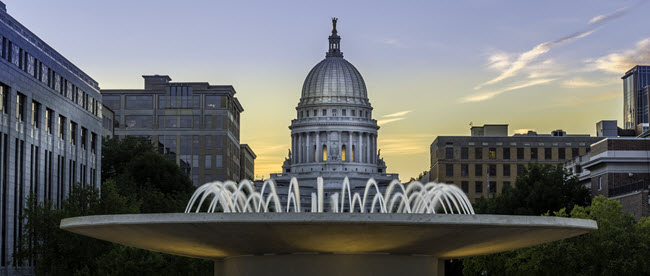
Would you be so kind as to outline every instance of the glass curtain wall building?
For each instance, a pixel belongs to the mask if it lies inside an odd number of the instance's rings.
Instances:
[[[195,186],[217,180],[240,180],[240,114],[244,110],[235,95],[235,89],[229,85],[211,85],[206,82],[171,82],[171,77],[164,75],[144,76],[145,89],[107,90],[101,91],[105,105],[114,112],[114,134],[119,137],[128,136],[143,137],[152,141],[159,151],[175,161],[191,178]]]
[[[648,96],[648,89],[645,88],[650,84],[650,66],[645,66],[637,65],[626,72],[622,78],[623,82],[624,100],[624,129],[634,129],[641,125],[641,131],[647,130],[649,121]]]
[[[32,192],[39,202],[52,201],[55,207],[61,207],[61,202],[69,193],[75,184],[90,185],[99,188],[101,176],[102,105],[99,84],[7,13],[4,4],[0,3],[0,195],[0,210],[1,214],[0,229],[0,275],[27,275],[32,273],[32,260],[18,260],[13,257],[21,239],[25,221],[21,219],[28,195]]]

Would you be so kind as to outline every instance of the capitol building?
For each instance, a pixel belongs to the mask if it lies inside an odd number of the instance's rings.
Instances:
[[[291,147],[282,167],[282,173],[271,174],[270,178],[274,180],[285,194],[291,178],[296,177],[300,186],[301,204],[305,210],[310,207],[311,195],[316,189],[317,178],[322,177],[324,181],[325,198],[340,191],[343,180],[347,175],[353,190],[362,192],[369,178],[373,178],[381,186],[386,185],[393,180],[398,178],[398,174],[388,174],[385,162],[381,157],[377,141],[379,127],[376,120],[371,117],[373,109],[369,100],[366,86],[361,74],[351,63],[344,59],[340,46],[340,37],[337,32],[336,25],[337,19],[333,18],[333,29],[329,39],[329,47],[326,58],[313,67],[305,79],[300,100],[296,108],[298,117],[291,121]]]

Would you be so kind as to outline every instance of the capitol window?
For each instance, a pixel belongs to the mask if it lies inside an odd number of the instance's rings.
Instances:
[[[332,109],[332,116],[337,116],[337,109]]]
[[[313,110],[313,116],[316,117],[317,115],[317,110]]]
[[[327,110],[326,109],[322,109],[322,116],[326,116],[327,114]]]
[[[356,116],[356,110],[351,110],[352,113],[351,114],[352,116]]]
[[[347,109],[342,109],[342,116],[347,116],[347,115],[346,112],[347,114]]]

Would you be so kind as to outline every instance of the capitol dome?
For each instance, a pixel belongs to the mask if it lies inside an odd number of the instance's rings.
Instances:
[[[310,71],[305,80],[303,86],[300,105],[308,104],[337,103],[368,104],[368,97],[365,83],[359,71],[349,62],[342,57],[328,57],[319,63]]]
[[[304,82],[299,106],[325,104],[329,103],[334,104],[356,104],[370,106],[365,83],[359,71],[349,62],[343,58],[343,54],[340,49],[340,37],[337,33],[335,24],[329,39],[329,50],[326,55],[326,58],[313,67],[307,76]]]

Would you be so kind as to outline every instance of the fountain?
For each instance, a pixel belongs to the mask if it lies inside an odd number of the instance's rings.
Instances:
[[[206,183],[199,187],[191,198],[184,213],[87,216],[63,219],[60,227],[65,230],[100,239],[149,250],[191,257],[215,260],[215,275],[444,275],[444,259],[465,257],[506,251],[572,237],[597,230],[596,222],[591,220],[547,217],[490,215],[476,215],[466,195],[456,185],[413,182],[407,185],[394,181],[387,185],[383,191],[373,179],[369,179],[363,192],[352,192],[348,178],[343,179],[340,191],[326,198],[322,178],[318,178],[316,193],[311,193],[311,206],[309,213],[301,210],[299,185],[296,179],[291,179],[285,199],[278,195],[278,188],[273,180],[264,181],[259,190],[248,180],[238,184],[232,181]]]

